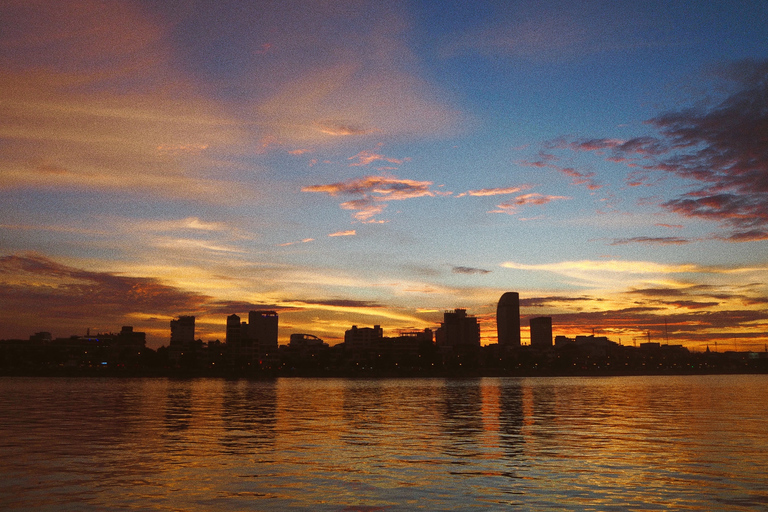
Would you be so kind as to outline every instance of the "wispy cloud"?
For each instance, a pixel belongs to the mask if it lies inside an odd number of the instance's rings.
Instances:
[[[376,150],[364,150],[353,156],[347,159],[353,162],[348,165],[353,166],[366,166],[378,161],[382,161],[391,164],[401,165],[403,163],[411,159],[408,158],[399,158],[401,159],[386,156],[377,152],[384,145],[380,143],[376,146]]]
[[[642,236],[638,237],[624,238],[614,239],[609,245],[624,245],[634,243],[653,245],[684,245],[696,241],[691,239],[676,237],[649,237]]]
[[[561,271],[582,270],[604,272],[637,273],[676,273],[704,271],[705,269],[695,264],[666,264],[647,261],[601,260],[581,260],[579,261],[565,261],[557,263],[543,264],[526,264],[511,262],[502,263],[502,267],[509,268],[533,270],[543,270],[556,272]]]
[[[592,172],[581,172],[570,166],[563,166],[559,164],[560,158],[547,150],[567,148],[573,149],[573,145],[566,142],[562,139],[558,139],[545,144],[546,149],[539,152],[537,159],[530,161],[523,161],[519,163],[522,165],[541,168],[550,168],[572,179],[571,184],[576,186],[583,185],[590,190],[598,190],[604,186],[595,179],[596,173]]]
[[[473,196],[478,197],[513,194],[532,188],[532,185],[527,185],[496,188],[487,188],[476,190],[471,190],[456,195],[455,197]]]
[[[221,231],[229,231],[232,229],[224,223],[220,222],[210,222],[202,220],[197,217],[188,217],[183,219],[167,220],[155,220],[143,221],[133,224],[137,224],[133,228],[148,231],[176,231],[183,230],[208,232]]]
[[[356,234],[356,230],[347,230],[343,231],[339,231],[328,235],[330,237],[338,237],[355,236]]]
[[[492,271],[484,269],[462,266],[455,266],[452,268],[452,272],[458,274],[487,274]]]
[[[297,241],[290,242],[278,244],[278,246],[283,247],[291,246],[291,245],[307,243],[315,241],[315,239],[313,238],[307,238]]]
[[[301,188],[305,192],[314,192],[325,193],[331,196],[348,195],[359,196],[359,198],[341,203],[341,208],[355,211],[354,218],[362,222],[378,222],[373,218],[384,210],[387,202],[436,195],[430,188],[434,182],[403,179],[392,176],[382,175],[384,176],[372,176],[324,185],[314,185]]]
[[[491,213],[497,213],[516,214],[522,206],[523,207],[533,205],[539,206],[547,204],[552,201],[557,200],[567,200],[572,198],[564,196],[544,195],[535,193],[521,195],[511,200],[497,205],[498,210],[492,210]]]

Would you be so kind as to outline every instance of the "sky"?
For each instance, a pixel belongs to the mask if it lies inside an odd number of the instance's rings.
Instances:
[[[462,307],[480,320],[482,344],[496,343],[495,308],[504,291],[519,292],[523,344],[529,343],[528,318],[551,315],[554,335],[596,334],[627,345],[649,341],[683,345],[692,350],[767,350],[768,323],[768,2],[756,1],[401,1],[65,1],[5,0],[0,11],[0,339],[21,338],[43,330],[56,336],[117,331],[125,324],[147,333],[148,347],[168,345],[171,318],[195,314],[197,338],[224,340],[226,315],[273,309],[279,313],[281,345],[294,333],[310,333],[336,345],[351,326],[381,326],[388,337],[404,330],[437,328],[444,312]]]

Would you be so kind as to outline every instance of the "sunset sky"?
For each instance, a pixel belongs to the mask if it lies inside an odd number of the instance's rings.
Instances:
[[[695,350],[765,350],[768,329],[768,1],[459,1],[455,2],[303,1],[3,1],[0,11],[0,339],[25,338],[37,331],[51,331],[55,337],[119,330],[125,324],[147,333],[149,347],[168,345],[172,317],[196,315],[198,338],[224,340],[225,316],[260,308],[279,311],[281,345],[294,333],[311,333],[335,345],[351,326],[381,325],[385,333],[439,326],[443,311],[461,307],[480,319],[483,345],[496,342],[495,307],[504,291],[520,292],[524,344],[528,344],[528,317],[552,315],[554,335],[598,334],[627,345],[648,340],[681,344]]]

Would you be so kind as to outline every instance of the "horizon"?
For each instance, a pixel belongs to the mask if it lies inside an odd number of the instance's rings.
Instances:
[[[602,330],[592,327],[591,334],[581,333],[568,336],[557,334],[555,330],[556,324],[552,323],[552,347],[554,347],[556,338],[561,337],[571,340],[581,337],[603,337],[620,346],[628,347],[632,346],[636,347],[645,343],[658,343],[664,346],[685,346],[681,344],[670,344],[666,330],[663,334],[663,343],[651,337],[651,331],[646,331],[646,335],[633,337],[631,344],[623,343],[621,339],[612,339],[607,336],[598,336]],[[29,340],[40,334],[50,334],[53,341],[82,337],[112,336],[118,334],[117,330],[98,331],[93,335],[90,328],[86,328],[86,335],[73,333],[68,336],[54,336],[52,331],[39,331],[29,334]],[[523,319],[529,320],[540,318],[546,318],[552,321],[552,317],[541,317],[520,315],[520,328],[521,342],[520,347],[531,347],[530,325],[523,324]],[[321,341],[331,346],[343,344],[347,332],[357,327],[368,328],[374,328],[381,327],[385,338],[393,337],[386,334],[387,327],[376,324],[369,325],[350,325],[341,336],[332,338],[336,343],[330,343],[325,339],[317,337]],[[400,336],[406,333],[423,332],[425,328],[435,333],[444,322],[438,322],[439,325],[431,326],[417,330],[406,328],[394,329],[394,337]],[[278,336],[278,346],[285,346],[289,344],[292,335],[314,335],[308,332],[290,332]],[[204,343],[213,342],[226,343],[226,322],[221,336],[214,339],[201,339],[195,331],[194,339]],[[481,336],[480,347],[498,344],[498,336]],[[169,346],[171,341],[171,326],[169,321],[167,341],[152,346],[147,342],[147,348],[156,349]],[[234,315],[242,319],[248,318],[247,314],[252,312],[269,313],[278,313],[270,310],[254,310],[246,313],[230,313],[227,317]],[[469,318],[478,318],[464,308],[454,308],[442,312],[446,314],[464,310]],[[688,349],[694,352],[711,351],[711,347],[707,344],[703,349]],[[121,326],[121,329],[130,328],[134,332],[141,334],[147,334],[141,331],[135,331],[132,325]],[[177,315],[170,322],[176,321],[188,315]],[[719,344],[714,342],[714,352],[718,352]],[[483,325],[478,320],[478,326],[483,333]],[[763,351],[768,352],[768,344],[763,346]],[[492,323],[498,331],[497,319]],[[738,352],[734,343],[732,350]],[[743,352],[758,352],[754,349]],[[278,332],[281,331],[278,320]],[[196,320],[195,315],[189,315]],[[724,351],[729,351],[727,346]],[[527,336],[522,333],[528,332]]]
[[[167,345],[170,319],[194,315],[199,339],[224,339],[227,314],[269,309],[280,314],[280,344],[292,333],[311,333],[335,346],[350,325],[380,325],[390,331],[419,330],[440,324],[443,311],[464,308],[479,320],[482,346],[496,341],[495,307],[508,289],[520,293],[521,339],[528,340],[528,318],[552,316],[554,333],[570,337],[592,332],[623,343],[648,336],[697,351],[716,345],[763,352],[768,338],[768,5],[763,1],[723,2],[503,2],[455,3],[449,8],[422,1],[394,2],[206,2],[178,5],[148,0],[112,1],[78,0],[65,4],[11,1],[0,6],[0,116],[0,339],[23,339],[37,331],[106,332],[128,324],[147,334],[147,347]]]

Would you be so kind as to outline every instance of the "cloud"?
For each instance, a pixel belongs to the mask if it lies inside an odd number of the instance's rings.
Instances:
[[[661,204],[663,208],[685,217],[710,220],[732,230],[730,235],[719,238],[733,242],[764,240],[768,221],[768,105],[768,60],[759,61],[747,60],[719,67],[720,85],[725,85],[728,92],[719,102],[663,113],[647,121],[660,133],[657,137],[644,136],[624,141],[613,139],[594,139],[573,141],[566,145],[576,151],[611,151],[608,160],[639,166],[646,170],[672,174],[695,184],[694,188]]]
[[[315,305],[336,307],[345,308],[383,308],[384,306],[379,303],[370,301],[343,299],[321,299],[317,300],[302,300],[301,303],[309,305]]]
[[[284,247],[299,244],[307,243],[315,241],[315,239],[313,238],[306,238],[301,240],[279,244],[277,245],[280,247]]]
[[[545,143],[545,149],[539,152],[537,160],[520,162],[523,165],[541,168],[551,168],[562,174],[572,178],[572,185],[584,185],[590,190],[598,190],[604,186],[598,182],[593,178],[597,175],[594,172],[584,173],[578,171],[572,167],[565,167],[555,164],[561,159],[546,150],[557,149],[576,149],[584,147],[595,147],[595,141],[589,141],[589,143],[584,145],[580,144],[568,143],[561,138]]]
[[[336,120],[324,120],[317,122],[318,129],[321,133],[334,136],[360,136],[374,133],[378,130],[370,128],[366,128],[356,125],[355,125],[348,121]]]
[[[328,236],[331,237],[341,237],[352,236],[356,236],[356,230],[344,230],[346,231],[341,231],[329,234]]]
[[[417,63],[402,36],[409,26],[399,9],[372,2],[346,3],[327,10],[320,2],[283,2],[278,5],[224,1],[217,3],[216,16],[201,25],[196,9],[173,9],[162,4],[142,5],[134,2],[74,0],[63,6],[34,1],[0,3],[0,65],[3,71],[0,81],[0,137],[4,142],[0,165],[0,188],[92,190],[218,202],[251,199],[261,191],[243,179],[243,159],[279,147],[316,147],[351,137],[406,135],[430,136],[452,133],[463,124],[461,115],[445,95],[420,77]],[[363,22],[376,18],[375,30]]]
[[[532,188],[532,185],[522,185],[520,186],[496,188],[488,188],[477,190],[472,190],[458,194],[456,197],[472,196],[479,197],[511,194],[520,192]]]
[[[600,260],[581,260],[579,261],[564,261],[552,263],[532,264],[526,264],[515,262],[504,262],[500,266],[504,268],[519,270],[548,272],[561,276],[565,282],[572,286],[589,287],[599,287],[603,289],[615,289],[629,286],[633,283],[664,282],[672,276],[683,274],[688,275],[712,275],[726,272],[727,269],[704,267],[690,263],[674,264],[667,264],[648,261]]]
[[[492,271],[484,269],[462,266],[455,266],[451,269],[453,273],[462,274],[487,274]]]
[[[331,196],[347,195],[360,196],[360,198],[340,203],[341,208],[356,211],[353,217],[362,222],[380,222],[372,218],[383,212],[388,201],[402,200],[427,196],[431,197],[437,195],[430,188],[434,182],[403,179],[392,176],[372,176],[324,185],[314,185],[303,187],[301,191],[306,192],[326,193]]]
[[[540,307],[562,305],[567,305],[580,302],[599,302],[604,299],[580,296],[582,297],[556,296],[549,296],[545,297],[521,298],[519,302],[521,307]]]
[[[634,307],[581,312],[557,313],[552,314],[553,330],[578,334],[585,334],[595,327],[615,340],[624,335],[623,344],[627,344],[627,338],[641,338],[644,342],[646,333],[651,332],[654,342],[669,336],[670,344],[683,341],[688,345],[702,346],[703,344],[726,340],[730,343],[735,339],[753,339],[760,342],[760,347],[765,338],[764,333],[754,331],[754,324],[764,324],[768,318],[768,311],[723,308],[715,310],[681,307],[674,311],[660,307]]]
[[[572,183],[574,185],[585,185],[590,190],[597,190],[603,187],[603,186],[593,179],[596,174],[594,172],[586,173],[581,173],[570,167],[561,167],[551,166],[559,172],[569,177],[573,178]]]
[[[315,144],[339,144],[346,140],[376,137],[438,136],[456,132],[464,123],[463,117],[445,94],[421,76],[417,58],[408,45],[410,23],[400,6],[370,1],[337,3],[331,10],[321,1],[281,2],[278,6],[257,2],[228,9],[239,31],[230,37],[236,49],[245,45],[239,39],[251,40],[268,37],[272,45],[268,56],[243,60],[250,81],[243,86],[260,100],[254,106],[248,105],[261,126],[279,139],[293,142],[306,141]],[[243,17],[244,12],[247,22],[235,19]],[[376,20],[375,26],[369,25],[372,19]]]
[[[610,245],[624,245],[632,243],[637,243],[653,245],[684,245],[692,242],[693,240],[684,238],[674,237],[651,237],[639,236],[641,237],[624,238],[616,239],[611,242]]]
[[[265,310],[281,312],[284,311],[294,311],[295,308],[281,304],[267,303],[256,303],[241,301],[218,300],[212,302],[210,306],[206,309],[206,313],[210,315],[225,315],[238,314],[242,317],[247,315],[249,311]]]
[[[520,207],[532,205],[544,205],[555,200],[567,200],[572,198],[564,196],[543,195],[536,193],[532,193],[519,196],[512,200],[497,205],[498,210],[491,211],[491,213],[497,213],[516,214]]]
[[[397,159],[391,157],[387,157],[374,151],[368,150],[364,150],[353,156],[348,158],[348,160],[356,160],[349,166],[366,166],[377,161],[383,161],[388,163],[400,165],[410,158]],[[379,143],[376,148],[380,148],[384,145]]]
[[[666,264],[646,261],[602,260],[582,260],[580,261],[565,261],[557,263],[533,264],[526,264],[511,262],[505,262],[501,266],[507,268],[531,270],[543,270],[556,272],[581,271],[616,272],[621,273],[659,273],[663,274],[672,273],[681,273],[705,271],[705,269],[694,264]]]
[[[186,291],[167,285],[156,279],[143,277],[130,277],[108,272],[87,271],[64,265],[40,255],[29,253],[0,257],[0,300],[4,305],[0,316],[7,327],[15,327],[16,331],[24,328],[30,333],[45,326],[49,329],[62,327],[73,328],[78,325],[82,331],[89,326],[107,323],[115,327],[126,324],[126,319],[132,316],[152,316],[171,317],[180,314],[200,314],[211,300],[209,296]]]
[[[748,230],[750,231],[733,232],[730,236],[724,237],[720,237],[720,239],[731,242],[748,242],[755,241],[768,240],[768,230]]]
[[[169,220],[152,220],[139,222],[136,228],[145,231],[172,231],[185,230],[194,231],[213,232],[228,231],[232,229],[224,223],[218,222],[206,222],[197,217],[188,217],[183,219]]]

